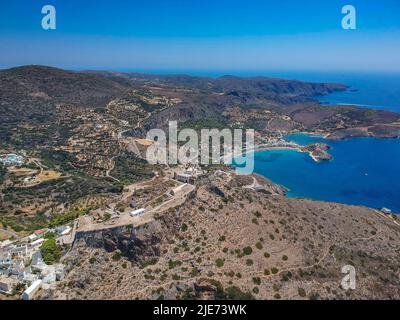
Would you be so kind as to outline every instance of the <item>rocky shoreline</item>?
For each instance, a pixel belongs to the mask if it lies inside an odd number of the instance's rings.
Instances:
[[[310,156],[313,160],[317,162],[324,161],[329,161],[333,159],[333,156],[327,152],[330,150],[330,146],[327,144],[319,142],[315,143],[313,143],[301,148],[303,152],[308,152]]]

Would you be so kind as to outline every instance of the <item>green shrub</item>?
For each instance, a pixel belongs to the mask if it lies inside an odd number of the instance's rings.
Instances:
[[[229,300],[253,300],[254,298],[251,293],[247,292],[247,293],[241,291],[238,287],[234,286],[230,287],[229,287],[225,289],[226,298]]]
[[[52,239],[48,239],[44,242],[43,243],[40,249],[43,259],[45,263],[51,265],[55,263],[60,262],[59,261],[61,257],[61,248],[57,245],[56,241],[53,237]]]
[[[181,265],[182,263],[181,261],[177,261],[169,260],[168,265],[170,270],[171,269],[172,269],[176,267]]]
[[[80,210],[77,210],[65,213],[65,214],[58,215],[51,220],[49,224],[50,227],[54,227],[56,226],[65,224],[71,222],[80,216],[87,214],[89,211],[89,209],[84,209]]]
[[[194,277],[198,276],[200,272],[199,271],[195,266],[194,269],[193,267],[190,273],[190,276],[193,277]]]
[[[224,260],[220,258],[219,258],[214,262],[216,262],[216,266],[219,268],[223,267],[224,265]]]
[[[298,288],[298,293],[300,297],[306,297],[306,293],[304,288]]]
[[[172,275],[172,280],[180,280],[181,278],[179,275],[175,274]]]
[[[154,265],[158,262],[158,258],[157,257],[154,257],[147,259],[141,263],[141,268],[146,268],[147,266]]]
[[[117,261],[119,261],[120,260],[122,256],[120,252],[116,252],[112,255],[111,259],[112,257],[112,260]]]
[[[252,253],[252,248],[250,246],[246,246],[248,247],[243,248],[243,253],[246,255],[251,255]]]
[[[44,235],[44,239],[54,239],[56,238],[56,234],[53,232],[48,232]]]
[[[254,264],[253,260],[249,259],[246,260],[246,265],[248,266],[252,266]]]

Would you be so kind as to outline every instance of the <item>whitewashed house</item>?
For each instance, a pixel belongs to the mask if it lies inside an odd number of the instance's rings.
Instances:
[[[26,289],[22,295],[22,300],[32,300],[32,299],[37,291],[41,288],[42,282],[41,280],[37,280],[33,282],[31,286]]]
[[[0,276],[0,292],[7,294],[11,294],[13,290],[13,289],[18,282],[14,279],[10,277],[4,276]]]

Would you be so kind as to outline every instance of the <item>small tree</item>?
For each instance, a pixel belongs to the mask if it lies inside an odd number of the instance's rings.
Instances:
[[[54,238],[50,238],[45,241],[40,248],[43,259],[45,263],[51,265],[55,263],[60,262],[59,261],[61,257],[61,250],[59,246],[57,244],[55,239]]]
[[[243,248],[243,253],[246,255],[251,255],[252,253],[252,248],[250,246],[246,246],[248,247]]]
[[[220,268],[224,266],[224,260],[220,258],[219,257],[216,261],[216,265],[219,269]]]

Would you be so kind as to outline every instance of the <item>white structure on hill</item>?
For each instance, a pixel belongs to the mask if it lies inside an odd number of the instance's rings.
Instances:
[[[55,230],[58,235],[61,236],[69,234],[72,230],[73,229],[69,226],[57,226]]]
[[[139,209],[138,209],[130,212],[130,214],[132,217],[141,215],[142,214],[145,212],[145,209],[143,208]]]
[[[384,207],[384,208],[381,209],[381,212],[385,214],[391,214],[392,212],[393,211],[389,209]]]
[[[31,286],[26,289],[22,295],[22,299],[25,300],[31,300],[35,294],[40,288],[42,284],[42,282],[41,280],[37,280],[33,282]]]

